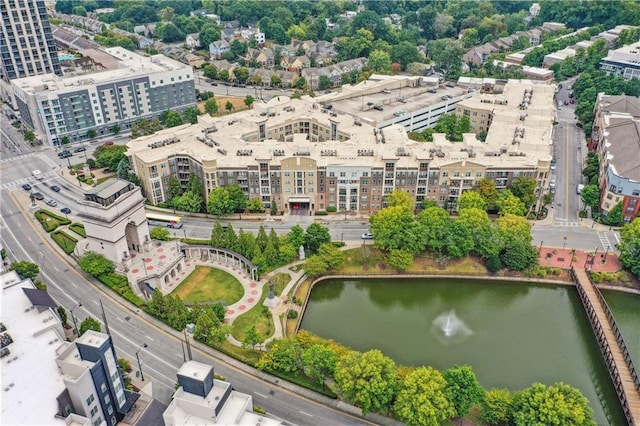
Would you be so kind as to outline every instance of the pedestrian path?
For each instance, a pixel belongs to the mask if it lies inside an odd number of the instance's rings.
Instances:
[[[591,270],[597,272],[616,272],[622,269],[620,262],[616,254],[610,250],[609,251],[592,253],[591,256],[588,252],[576,250],[572,255],[572,249],[561,249],[550,247],[542,247],[539,256],[539,264],[542,266],[568,269],[572,267],[579,268],[585,268],[587,261],[595,256]]]

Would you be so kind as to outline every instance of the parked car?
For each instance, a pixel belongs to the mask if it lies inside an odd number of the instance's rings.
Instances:
[[[71,157],[73,154],[68,150],[63,150],[58,153],[58,157],[63,159],[66,158]]]
[[[67,207],[65,207],[60,210],[60,211],[65,214],[69,214],[71,213],[71,209]]]
[[[569,103],[566,99],[564,102],[564,105],[569,105]]]
[[[372,108],[379,111],[383,111],[384,108],[383,107],[379,105],[376,105]]]
[[[75,148],[73,152],[76,153],[82,152],[86,151],[86,148],[83,146]]]
[[[570,104],[575,104],[575,99],[573,98],[572,97],[569,101]]]
[[[55,192],[60,192],[60,187],[56,186],[58,185],[54,185],[50,187],[51,190]]]
[[[37,192],[33,192],[35,193],[32,193],[32,195],[35,199],[39,200],[43,200],[44,198],[44,197],[41,193]]]
[[[23,189],[28,191],[32,189],[31,185],[27,183],[23,184],[22,187]]]
[[[56,207],[58,203],[54,200],[52,199],[50,199],[46,201],[46,204],[52,207]]]
[[[374,239],[374,237],[372,233],[368,232],[362,234],[361,238],[365,240],[368,239]]]
[[[399,110],[395,112],[394,111],[394,116],[399,117],[404,115],[407,114],[404,110]]]
[[[104,146],[110,146],[114,145],[114,142],[112,141],[108,141],[102,144]]]

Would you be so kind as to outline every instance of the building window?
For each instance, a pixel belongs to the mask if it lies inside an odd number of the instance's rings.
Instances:
[[[105,383],[102,383],[101,386],[101,391],[102,393],[106,393],[107,391],[107,387]]]
[[[102,422],[102,421],[101,417],[97,417],[99,418],[93,423],[94,425],[95,426],[100,426]]]
[[[93,394],[89,394],[91,395],[87,398],[86,403],[87,405],[91,405],[91,404],[95,399],[94,395]]]

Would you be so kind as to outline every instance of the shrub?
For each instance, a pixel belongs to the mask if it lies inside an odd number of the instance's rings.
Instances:
[[[70,230],[74,232],[80,236],[84,238],[86,237],[86,233],[84,225],[79,223],[74,223],[69,226]]]
[[[328,212],[336,212],[337,210],[338,209],[334,206],[328,206],[326,210]]]
[[[34,214],[36,218],[42,225],[46,232],[51,232],[55,230],[58,226],[70,224],[71,221],[63,217],[57,215],[49,211],[45,210],[37,210]]]
[[[486,261],[486,265],[488,270],[493,273],[497,272],[501,270],[503,266],[501,261],[498,255],[496,255],[489,257]]]
[[[51,236],[56,243],[61,247],[66,254],[72,254],[76,246],[78,240],[66,233],[62,231],[55,231],[51,233]]]
[[[328,214],[327,211],[321,210],[319,210],[314,213],[315,216],[326,216]]]
[[[287,318],[292,319],[296,319],[298,316],[298,311],[289,309],[287,312]]]
[[[339,248],[343,247],[347,244],[343,241],[331,241],[331,244],[336,247]]]
[[[146,304],[144,301],[134,294],[129,285],[126,277],[115,273],[110,273],[96,277],[99,281],[120,295],[133,304],[138,307],[142,307]]]

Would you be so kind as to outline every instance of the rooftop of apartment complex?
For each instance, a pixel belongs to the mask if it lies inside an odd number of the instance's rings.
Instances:
[[[408,138],[404,127],[395,124],[379,130],[355,116],[328,110],[309,98],[294,100],[284,97],[274,98],[266,104],[254,104],[254,109],[223,117],[200,116],[198,123],[163,130],[155,134],[134,139],[128,143],[129,153],[146,164],[163,162],[170,157],[184,155],[210,166],[243,168],[281,157],[312,157],[319,167],[336,166],[356,166],[383,167],[386,160],[394,160],[398,167],[414,167],[417,160],[428,160],[433,167],[474,157],[479,161],[493,166],[537,164],[537,160],[550,161],[552,127],[554,116],[554,85],[526,80],[511,80],[503,83],[500,93],[483,93],[479,90],[459,105],[490,111],[494,120],[485,143],[478,140],[474,134],[465,134],[463,142],[448,142],[443,135],[434,135],[434,143],[415,142]],[[258,134],[264,123],[263,138]],[[335,124],[335,138],[330,137]],[[492,157],[481,161],[478,157]],[[480,86],[484,86],[484,80],[479,80]]]
[[[164,418],[167,425],[200,424],[213,424],[232,425],[236,424],[274,426],[281,425],[281,421],[253,412],[252,396],[232,390],[230,383],[213,378],[213,367],[196,361],[188,361],[179,369],[177,373],[180,386],[175,393],[172,401],[164,413]]]
[[[52,425],[65,423],[64,419],[55,416],[59,409],[56,397],[65,390],[65,384],[55,362],[56,350],[64,340],[63,330],[59,319],[50,309],[36,306],[31,300],[24,290],[33,292],[38,298],[38,291],[30,280],[22,280],[14,270],[0,275],[2,287],[2,322],[0,328],[2,375],[2,413],[0,423],[7,425],[30,424]]]
[[[633,64],[637,65],[640,64],[640,43],[634,43],[632,44],[623,46],[617,49],[613,50],[609,50],[608,55],[602,60],[606,61],[624,63]]]
[[[83,88],[91,88],[96,85],[136,78],[166,72],[178,71],[191,72],[191,67],[174,60],[163,55],[144,56],[119,47],[100,49],[87,49],[80,52],[90,57],[97,63],[101,64],[105,68],[100,71],[78,75],[64,76],[57,76],[53,73],[13,80],[13,83],[27,93],[32,94],[46,90],[53,91],[76,90]]]
[[[616,175],[640,183],[640,98],[621,95],[616,96],[599,96],[599,110],[601,111],[604,136],[603,141],[605,145],[610,166]]]

